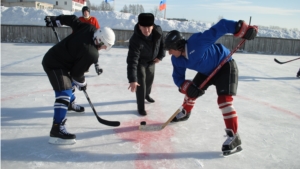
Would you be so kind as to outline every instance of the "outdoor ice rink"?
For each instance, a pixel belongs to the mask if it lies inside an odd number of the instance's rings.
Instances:
[[[166,121],[178,108],[182,103],[184,96],[180,94],[172,79],[172,66],[169,54],[156,67],[155,79],[151,96],[156,100],[154,104],[146,104],[147,116],[143,117],[138,115],[135,97],[135,93],[131,93],[128,89],[127,70],[126,58],[128,49],[114,47],[108,52],[100,52],[99,62],[104,71],[102,75],[97,76],[92,65],[89,72],[86,76],[87,84],[87,92],[100,117],[108,120],[121,121],[120,127],[109,127],[98,122],[86,98],[82,92],[76,91],[77,103],[85,107],[85,114],[71,113],[67,114],[67,130],[77,135],[77,143],[73,145],[52,145],[48,143],[49,135],[52,124],[54,97],[54,93],[41,64],[43,56],[53,44],[13,43],[1,43],[1,168],[6,169],[44,169],[63,168],[80,169],[87,168],[116,169],[194,169],[198,168],[219,169],[300,169],[300,147],[300,79],[295,77],[300,65],[300,60],[295,61],[281,65],[274,62],[274,58],[283,61],[294,59],[300,56],[289,56],[237,53],[233,55],[239,68],[239,78],[238,93],[234,100],[234,106],[237,111],[239,119],[239,131],[242,141],[243,151],[239,154],[224,158],[221,154],[221,146],[225,140],[225,127],[222,114],[217,105],[217,97],[214,86],[210,87],[203,96],[198,99],[189,120],[184,122],[173,124],[158,132],[142,132],[137,129],[141,121],[147,121],[147,124],[160,124]],[[197,72],[187,71],[187,78],[192,79]]]

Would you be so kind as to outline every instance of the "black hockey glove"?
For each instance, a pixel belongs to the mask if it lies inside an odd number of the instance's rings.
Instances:
[[[61,24],[59,19],[58,21],[58,16],[46,16],[44,19],[46,23],[46,27],[53,27],[51,26],[57,27],[61,27]]]
[[[187,95],[190,98],[196,98],[201,96],[205,93],[204,90],[199,89],[193,82],[189,80],[185,80],[185,82],[183,83],[179,89],[180,92]]]
[[[242,20],[238,21],[236,28],[236,31],[234,35],[234,36],[249,40],[253,40],[257,35],[258,31],[258,27],[254,25],[255,26],[251,26],[246,23]]]
[[[95,63],[95,69],[97,74],[99,75],[103,73],[103,69],[99,67],[99,64],[97,63]]]
[[[87,84],[85,80],[83,83],[81,83],[73,79],[73,81],[75,85],[78,89],[80,91],[88,89],[87,88]]]

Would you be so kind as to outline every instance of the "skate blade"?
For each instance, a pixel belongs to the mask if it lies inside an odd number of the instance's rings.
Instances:
[[[68,110],[67,113],[70,114],[85,114],[85,111],[81,112],[79,112],[72,110]]]
[[[76,143],[76,140],[74,139],[63,139],[54,137],[50,137],[49,141],[48,142],[52,144],[61,145],[71,145]]]
[[[223,152],[223,156],[226,157],[236,154],[242,151],[243,150],[241,146],[237,146],[239,147],[236,147],[236,149],[229,151],[225,151]]]

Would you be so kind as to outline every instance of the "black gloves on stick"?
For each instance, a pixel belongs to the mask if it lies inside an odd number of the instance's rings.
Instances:
[[[47,28],[48,27],[53,27],[51,26],[57,27],[61,27],[61,24],[59,19],[58,16],[46,16],[44,19],[46,23]]]
[[[181,86],[179,90],[181,93],[185,94],[190,98],[196,98],[201,96],[205,93],[204,90],[199,89],[193,82],[189,80],[185,80],[183,84]]]

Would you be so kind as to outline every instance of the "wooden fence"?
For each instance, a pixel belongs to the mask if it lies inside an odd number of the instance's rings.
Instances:
[[[57,40],[51,28],[42,26],[31,26],[1,25],[1,42],[30,43],[57,43]],[[300,39],[287,39],[277,38],[261,37],[257,37],[251,41],[246,41],[244,45],[240,49],[240,50],[251,53],[271,54],[280,55],[293,55],[300,56]],[[124,47],[128,47],[128,40],[131,36],[133,34],[133,30],[122,30],[114,29],[116,36],[116,41],[115,46]],[[241,40],[231,35],[225,35],[218,40],[217,43],[221,43],[230,49],[234,49],[239,42]],[[60,27],[56,28],[59,38],[62,39],[71,34],[72,30],[68,27]],[[183,34],[187,40],[193,33],[183,33]],[[165,34],[168,32],[164,32]]]

